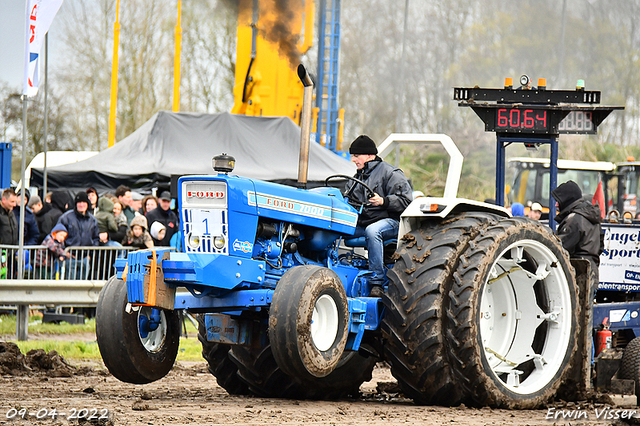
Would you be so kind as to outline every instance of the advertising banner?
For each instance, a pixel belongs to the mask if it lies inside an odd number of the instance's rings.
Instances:
[[[605,233],[604,246],[604,250],[600,257],[599,278],[598,290],[607,290],[640,292],[640,228],[622,224],[609,224],[603,223],[602,226]]]
[[[37,94],[39,83],[39,60],[40,52],[45,36],[48,31],[51,24],[63,1],[64,0],[27,0],[27,9],[26,36],[23,94],[29,97],[33,97]]]

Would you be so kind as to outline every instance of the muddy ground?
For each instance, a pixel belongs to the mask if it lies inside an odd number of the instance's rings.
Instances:
[[[395,381],[384,364],[380,364],[374,369],[373,380],[362,385],[360,398],[337,401],[302,401],[231,396],[217,385],[215,378],[207,371],[205,362],[178,363],[169,375],[159,381],[146,385],[133,385],[120,382],[108,373],[101,363],[67,362],[56,354],[39,351],[22,354],[9,343],[0,342],[0,425],[34,424],[39,425],[93,424],[108,425],[282,425],[305,424],[332,425],[384,425],[393,424],[426,425],[561,425],[628,424],[613,419],[617,415],[628,414],[637,407],[618,407],[605,404],[583,404],[577,412],[574,403],[567,406],[560,403],[542,410],[514,411],[485,408],[417,406],[397,392]],[[571,417],[563,420],[562,415]]]

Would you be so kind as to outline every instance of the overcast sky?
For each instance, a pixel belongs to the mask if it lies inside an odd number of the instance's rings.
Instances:
[[[22,90],[22,85],[24,70],[26,10],[26,0],[0,0],[0,80],[7,83],[11,86]],[[57,28],[56,23],[57,19],[54,20],[50,29],[49,48],[51,51],[51,41],[55,34]],[[41,64],[41,73],[45,72],[43,61]],[[62,11],[62,7],[58,14],[59,16]],[[41,53],[44,54],[44,45]],[[49,66],[51,70],[51,62]],[[43,77],[41,74],[41,82]]]
[[[0,0],[0,39],[1,53],[2,57],[0,61],[0,79],[12,86],[21,86],[22,82],[24,66],[25,32],[26,11],[25,0]]]

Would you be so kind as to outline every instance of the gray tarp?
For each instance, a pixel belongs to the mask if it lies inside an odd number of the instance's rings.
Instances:
[[[212,174],[211,158],[224,152],[236,158],[236,167],[233,174],[270,181],[296,181],[298,176],[300,129],[289,117],[254,117],[224,113],[212,114],[178,113],[160,111],[133,133],[113,146],[86,160],[62,166],[48,168],[48,189],[85,189],[92,186],[101,191],[114,189],[121,183],[137,189],[147,189],[168,184],[172,175],[199,174]],[[308,181],[322,181],[328,176],[334,174],[354,175],[355,165],[315,143],[310,144]],[[31,185],[42,186],[42,169],[33,169]]]

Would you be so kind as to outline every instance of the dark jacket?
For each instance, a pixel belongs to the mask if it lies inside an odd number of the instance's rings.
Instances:
[[[562,184],[551,193],[558,203],[561,212],[555,217],[558,223],[557,234],[561,240],[563,246],[569,253],[571,257],[586,259],[591,262],[592,270],[597,273],[602,250],[601,214],[600,209],[587,200],[581,197],[581,192],[577,186]]]
[[[98,211],[95,215],[98,223],[99,234],[105,232],[110,233],[117,232],[118,228],[113,211],[114,204],[109,198],[103,197],[98,200]]]
[[[39,237],[40,231],[34,214],[29,207],[25,207],[24,230],[24,245],[37,245],[39,242]],[[20,207],[19,205],[14,208],[14,213],[19,228],[20,218]]]
[[[363,168],[357,171],[355,177],[365,183],[376,193],[384,199],[384,203],[380,206],[369,206],[364,208],[358,219],[358,226],[365,227],[381,219],[390,218],[399,220],[401,214],[412,201],[412,191],[407,179],[402,171],[376,157],[375,159],[366,163]],[[358,203],[367,203],[368,199],[365,194],[365,188],[361,185],[350,181],[347,185],[347,193],[353,186],[353,191],[349,198]]]
[[[44,237],[51,233],[54,227],[58,222],[59,219],[66,210],[70,202],[68,194],[62,191],[54,191],[51,196],[51,204],[45,203],[44,202],[42,210],[47,210],[39,216],[40,234]]]
[[[52,208],[51,204],[44,202],[42,207],[39,211],[34,214],[36,222],[38,226],[39,232],[38,244],[41,244],[46,236],[50,233],[53,228],[47,232],[42,230],[46,225],[45,223],[46,215]],[[56,221],[57,224],[57,218]]]
[[[164,238],[160,240],[153,239],[154,246],[170,246],[170,240],[174,233],[178,232],[178,220],[176,214],[170,209],[165,211],[160,207],[147,212],[146,216],[148,225],[151,229],[152,224],[157,221],[163,224],[166,228],[166,233]]]
[[[98,226],[96,218],[89,213],[82,215],[74,208],[61,216],[58,222],[66,227],[68,231],[68,235],[65,243],[67,247],[76,246],[99,246],[99,237]]]
[[[136,212],[129,206],[124,206],[122,211],[127,219],[127,222],[130,227],[131,222],[136,215]]]
[[[7,245],[19,245],[19,230],[17,221],[15,216],[12,210],[7,211],[6,209],[0,206],[0,244]]]

